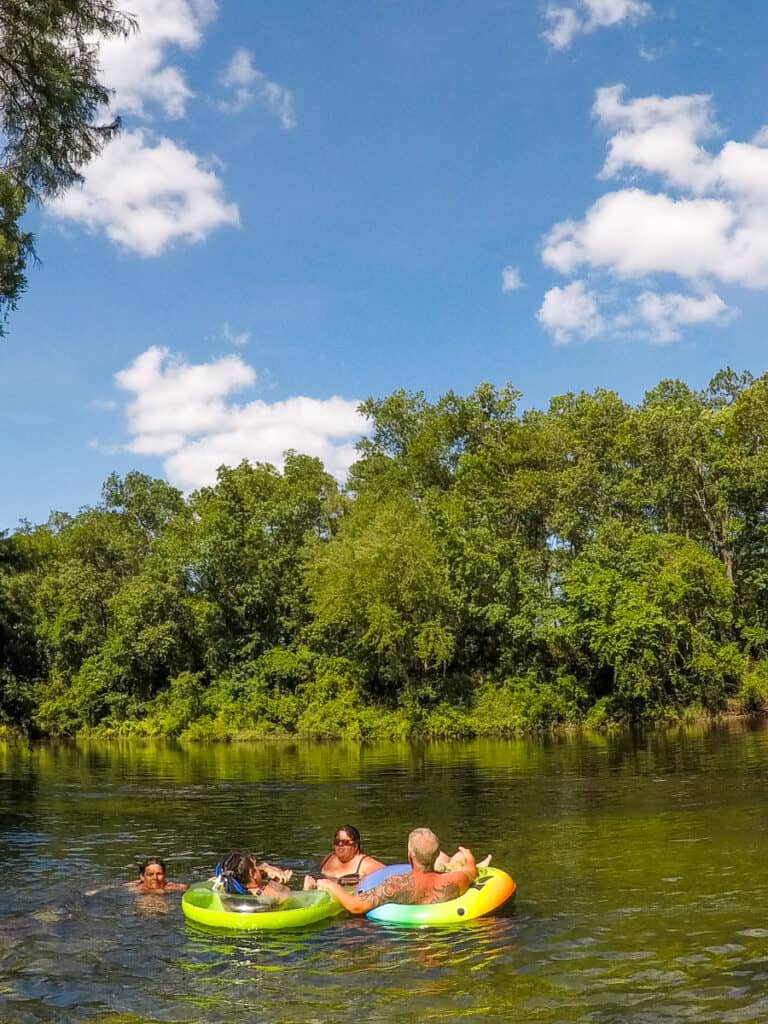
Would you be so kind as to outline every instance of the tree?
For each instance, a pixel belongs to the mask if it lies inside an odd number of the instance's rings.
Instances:
[[[615,717],[640,717],[670,707],[680,708],[697,700],[712,709],[721,707],[726,697],[734,692],[743,663],[732,640],[732,585],[718,559],[698,543],[675,534],[663,534],[615,521],[606,523],[563,575],[560,623],[554,629],[553,643],[577,675],[589,684],[593,697],[607,697]]]
[[[34,587],[34,570],[44,554],[36,547],[33,536],[21,532],[10,537],[0,533],[0,724],[29,726],[33,704],[33,684],[45,674],[46,667],[38,639],[35,634],[32,607]]]
[[[435,677],[451,664],[454,656],[456,621],[446,559],[433,530],[428,512],[403,492],[382,500],[378,495],[359,497],[336,537],[328,543],[309,548],[305,565],[305,581],[312,601],[313,629],[329,654],[350,658],[365,666],[373,689],[390,699],[404,695],[409,698],[423,696],[423,681]]]
[[[204,488],[190,497],[193,518],[189,548],[191,588],[206,637],[207,667],[215,674],[238,662],[256,659],[271,647],[291,644],[307,616],[300,571],[303,548],[311,537],[325,539],[333,534],[344,504],[336,483],[317,459],[288,452],[282,474],[270,464],[251,465],[245,460],[237,468],[220,467],[216,486]]]
[[[104,715],[124,706],[126,698],[145,699],[166,683],[174,669],[185,670],[194,651],[184,598],[186,591],[185,564],[174,543],[163,549],[164,538],[174,518],[182,519],[185,507],[180,493],[167,484],[135,472],[122,480],[113,474],[104,486],[102,505],[82,510],[76,517],[56,516],[33,534],[39,546],[47,541],[50,549],[37,579],[34,604],[36,632],[49,664],[49,680],[41,696],[40,714],[45,726],[63,729],[95,724]]]
[[[98,47],[100,39],[129,34],[137,26],[133,18],[117,10],[112,0],[0,0],[0,202],[0,313],[7,316],[26,286],[24,270],[29,257],[34,255],[32,235],[19,229],[19,221],[30,203],[40,203],[82,180],[82,167],[95,157],[119,129],[119,118],[99,122],[99,112],[106,107],[111,93],[99,82]]]
[[[481,446],[491,426],[515,422],[516,404],[521,394],[509,385],[497,390],[489,383],[482,383],[466,399],[450,391],[433,404],[427,402],[422,392],[411,394],[400,390],[382,400],[368,399],[360,406],[361,412],[371,421],[371,435],[357,444],[363,460],[351,469],[350,486],[355,492],[359,485],[370,486],[373,477],[384,475],[384,490],[388,490],[390,477],[402,478],[414,497],[421,497],[428,489],[450,490],[461,459]]]

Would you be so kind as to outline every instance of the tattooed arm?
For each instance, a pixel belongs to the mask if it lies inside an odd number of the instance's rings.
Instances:
[[[351,913],[361,914],[387,903],[407,905],[423,905],[444,902],[461,896],[467,890],[477,874],[474,858],[469,850],[460,848],[464,857],[464,864],[460,869],[443,873],[419,872],[391,876],[376,886],[361,893],[352,893],[329,879],[319,879],[316,886],[335,898]]]
[[[361,893],[351,893],[336,882],[329,879],[318,879],[317,888],[323,890],[338,901],[346,909],[352,913],[363,914],[385,903],[394,903],[411,904],[419,902],[416,885],[412,874],[390,876],[378,885]]]

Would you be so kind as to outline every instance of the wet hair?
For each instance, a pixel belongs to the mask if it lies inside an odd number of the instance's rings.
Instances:
[[[342,832],[346,833],[354,842],[358,851],[360,851],[362,845],[360,832],[356,827],[349,825],[339,825],[334,832],[334,840]]]
[[[160,866],[164,874],[166,874],[166,866],[164,861],[158,857],[150,857],[142,862],[139,866],[139,876],[144,875],[147,868],[151,865],[156,864]]]
[[[427,828],[422,827],[412,830],[408,838],[408,854],[421,869],[427,871],[432,871],[440,849],[439,839],[433,831]]]
[[[233,851],[222,858],[217,865],[215,873],[217,877],[221,878],[225,892],[230,893],[243,893],[251,882],[251,873],[255,870],[260,872],[259,864],[254,856],[246,851]]]

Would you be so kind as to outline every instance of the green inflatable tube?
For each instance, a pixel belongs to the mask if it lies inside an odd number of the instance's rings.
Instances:
[[[274,930],[300,928],[339,914],[343,909],[339,903],[322,891],[293,892],[287,899],[276,907],[266,905],[254,896],[221,894],[213,889],[212,882],[196,883],[185,891],[181,901],[182,910],[187,921],[213,929],[233,931],[260,930]]]
[[[462,923],[487,914],[513,896],[516,890],[516,884],[508,874],[499,868],[479,868],[477,877],[466,892],[459,898],[441,903],[418,905],[384,904],[368,912],[366,916],[370,919],[379,922],[412,926],[437,926]],[[374,886],[391,872],[387,867],[365,877],[366,889]]]

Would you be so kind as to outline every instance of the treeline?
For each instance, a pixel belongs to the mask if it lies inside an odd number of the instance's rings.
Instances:
[[[768,378],[724,371],[701,393],[677,381],[663,381],[634,408],[607,390],[556,397],[546,411],[519,411],[519,392],[482,385],[468,398],[449,393],[433,404],[405,391],[363,404],[371,428],[343,489],[316,459],[289,452],[283,473],[268,465],[221,468],[216,484],[186,497],[165,482],[137,473],[108,478],[99,505],[0,537],[0,717],[6,728],[56,736],[83,732],[201,737],[284,734],[362,738],[507,734],[556,725],[667,718],[703,711],[763,710],[768,704]]]

